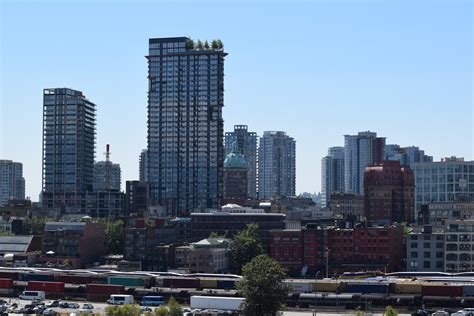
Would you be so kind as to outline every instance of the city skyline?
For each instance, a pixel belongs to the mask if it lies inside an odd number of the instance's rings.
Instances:
[[[320,192],[320,160],[330,146],[342,146],[341,136],[364,130],[375,131],[393,143],[419,146],[436,160],[453,155],[472,160],[472,58],[472,33],[469,2],[425,4],[344,4],[350,11],[337,12],[341,5],[303,3],[296,8],[284,3],[254,5],[243,31],[237,30],[225,5],[212,9],[211,1],[194,10],[170,4],[163,5],[173,13],[181,10],[187,22],[162,28],[171,21],[167,16],[153,25],[141,18],[124,30],[119,18],[104,17],[111,23],[108,27],[102,19],[109,6],[103,3],[94,4],[96,11],[90,18],[91,26],[60,24],[66,17],[60,12],[88,12],[87,7],[75,2],[68,6],[46,2],[39,4],[26,1],[18,4],[6,1],[2,5],[2,80],[0,158],[23,162],[27,196],[36,201],[41,190],[41,135],[42,89],[53,87],[66,87],[80,90],[97,104],[97,149],[109,143],[115,148],[112,160],[122,166],[124,181],[138,179],[138,156],[146,144],[146,61],[148,37],[189,36],[195,39],[222,38],[229,56],[226,60],[226,85],[224,114],[224,132],[231,132],[234,125],[246,124],[261,137],[266,130],[283,130],[297,141],[296,192]],[[148,16],[150,7],[120,3],[111,10],[120,18],[129,11]],[[271,32],[257,21],[263,11],[267,12]],[[299,61],[278,62],[284,55],[302,53]],[[199,13],[212,15],[221,23],[200,21]],[[23,25],[14,19],[20,9],[29,23]],[[247,11],[233,3],[234,15]],[[287,30],[278,24],[282,17],[288,24]],[[379,23],[383,31],[371,29],[372,23]],[[113,44],[126,42],[125,49],[118,49]],[[353,47],[353,54],[347,56],[343,51]],[[379,119],[381,108],[386,119]],[[96,161],[102,160],[101,154],[96,153]],[[444,18],[442,26],[438,25],[440,16]],[[406,7],[410,9],[410,15],[404,15]],[[44,18],[53,14],[57,19]],[[253,33],[244,32],[253,28]]]

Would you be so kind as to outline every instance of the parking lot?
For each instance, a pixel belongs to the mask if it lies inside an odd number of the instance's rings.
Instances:
[[[29,305],[33,302],[29,300],[23,300],[16,298],[0,297],[2,299],[6,301],[8,305],[17,304],[18,307],[14,310],[17,311],[9,313],[9,315],[14,315],[23,314],[18,311],[27,305]],[[79,308],[64,308],[56,307],[50,308],[59,313],[69,313],[74,312],[83,311],[82,307],[85,302],[75,302],[75,303],[79,304]],[[93,309],[90,309],[91,313],[98,313],[103,314],[107,305],[106,303],[90,303],[93,305]],[[51,302],[50,300],[44,300],[43,303],[47,304]],[[66,302],[73,302],[75,301],[63,301]]]

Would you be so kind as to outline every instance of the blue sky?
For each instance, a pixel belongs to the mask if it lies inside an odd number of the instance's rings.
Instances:
[[[122,180],[138,179],[138,156],[142,148],[146,148],[146,114],[147,68],[145,56],[149,37],[190,36],[195,39],[222,39],[228,54],[225,67],[225,131],[231,130],[234,124],[246,124],[260,135],[266,130],[284,130],[297,140],[297,192],[320,190],[320,161],[329,146],[343,145],[343,135],[365,130],[376,131],[390,143],[419,146],[437,159],[451,154],[473,159],[473,2],[468,0],[330,1],[43,1],[2,0],[0,6],[1,53],[0,112],[0,158],[23,162],[28,194],[35,201],[41,189],[42,88],[68,87],[80,90],[97,105],[97,158],[102,161],[106,143],[111,143],[112,161],[122,164]]]

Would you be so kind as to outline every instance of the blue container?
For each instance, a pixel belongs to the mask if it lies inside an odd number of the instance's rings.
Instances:
[[[39,274],[27,274],[25,273],[21,275],[21,280],[24,281],[53,281],[54,283],[54,277],[53,275]]]
[[[235,280],[218,280],[217,283],[217,288],[220,289],[235,289]]]
[[[377,284],[355,283],[348,283],[346,287],[346,292],[349,293],[353,293],[372,294],[370,293],[384,294],[388,293],[388,288],[389,290],[388,284]]]

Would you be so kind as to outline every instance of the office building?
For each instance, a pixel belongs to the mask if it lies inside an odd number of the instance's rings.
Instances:
[[[321,165],[321,207],[328,207],[330,203],[330,199],[332,194],[336,192],[344,192],[344,147],[331,147],[328,151],[328,155],[322,158]]]
[[[452,202],[461,199],[467,199],[474,200],[474,161],[466,161],[462,158],[451,157],[442,159],[436,162],[431,162],[415,163],[412,168],[414,172],[416,189],[415,194],[417,211],[421,210],[421,205],[436,202]]]
[[[469,272],[474,271],[474,261],[471,259],[474,258],[474,248],[470,246],[473,239],[474,241],[474,220],[455,220],[451,221],[446,221],[445,240],[445,272],[453,273],[462,272]]]
[[[296,176],[296,168],[295,164],[296,154],[295,149],[296,143],[294,139],[282,131],[266,131],[260,139],[259,156],[259,199],[270,199],[278,197],[286,197],[295,195]]]
[[[364,216],[364,196],[351,193],[333,193],[331,196],[330,204],[329,206],[333,213],[336,218],[351,219],[357,221],[361,221]]]
[[[79,213],[83,212],[85,204],[83,193],[92,190],[94,175],[95,136],[95,104],[86,99],[82,92],[66,88],[57,88],[55,89],[44,89],[43,99],[43,181],[42,202],[43,208],[55,210],[59,213]]]
[[[174,37],[170,38],[153,38],[149,40],[148,69],[149,90],[148,95],[148,174],[150,186],[150,198],[153,205],[163,207],[167,214],[176,214],[182,211],[219,207],[222,199],[222,183],[224,155],[223,138],[223,126],[222,109],[224,105],[224,59],[226,55],[220,41],[213,41],[212,47],[197,45],[190,39],[185,37]]]
[[[401,165],[411,166],[415,163],[424,162],[432,162],[434,157],[425,154],[424,150],[420,150],[419,147],[413,146],[405,147],[401,147],[396,144],[385,144],[384,149],[383,160],[396,160],[400,161]]]
[[[242,155],[246,162],[247,166],[247,196],[250,198],[258,198],[257,191],[258,176],[257,171],[257,140],[258,138],[256,132],[248,132],[248,125],[234,125],[234,132],[225,132],[225,152],[226,156],[234,151],[234,146],[236,146],[239,153]]]
[[[373,132],[368,131],[366,132],[359,132],[358,135],[345,135],[344,158],[344,185],[346,193],[350,193],[363,194],[364,190],[363,185],[365,168],[371,164],[380,163],[383,159],[383,151],[385,143],[385,138],[381,137],[377,137],[377,134]]]
[[[132,214],[136,214],[142,218],[147,211],[149,203],[149,187],[147,182],[135,181],[126,181],[126,210],[128,215]]]
[[[430,225],[426,225],[421,227],[414,227],[407,237],[406,255],[407,261],[406,271],[413,272],[430,272],[435,271],[444,272],[444,259],[445,237],[444,227],[433,227]]]
[[[22,163],[16,162],[9,160],[0,160],[0,207],[4,206],[10,200],[25,200],[25,180],[23,177],[23,167]]]
[[[248,182],[247,174],[248,174],[247,164],[242,153],[241,155],[237,149],[238,148],[234,148],[235,151],[228,154],[224,162],[224,176],[223,180],[224,188],[223,193],[224,191],[223,197],[225,202],[237,200],[246,200],[248,192],[247,188]]]
[[[94,164],[94,178],[93,189],[94,191],[107,190],[113,190],[120,191],[121,185],[121,169],[119,164],[112,163],[111,161],[99,161]]]
[[[148,151],[149,150],[145,149],[140,153],[139,160],[139,181],[142,182],[147,182],[148,180]]]
[[[453,220],[474,219],[474,202],[465,202],[459,201],[457,202],[434,202],[428,204],[428,222],[433,225],[444,225],[447,220]]]
[[[368,221],[388,223],[397,222],[413,222],[414,218],[414,194],[415,188],[413,171],[407,166],[401,166],[399,161],[392,161],[386,160],[379,164],[375,164],[367,167],[364,174],[364,213]]]

